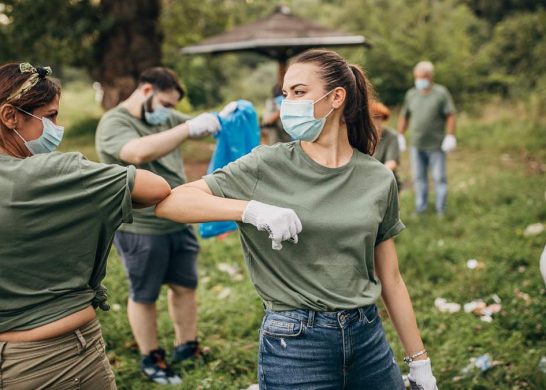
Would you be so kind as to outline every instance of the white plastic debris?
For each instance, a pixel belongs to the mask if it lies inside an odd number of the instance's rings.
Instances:
[[[534,224],[528,225],[524,231],[523,235],[526,237],[533,236],[537,235],[541,233],[545,230],[544,225],[545,224],[540,223],[536,223]]]
[[[121,309],[121,305],[117,303],[112,304],[112,307],[111,307],[114,312],[119,312]]]
[[[545,285],[546,283],[546,244],[545,246],[540,259],[540,269]]]
[[[243,276],[240,271],[238,267],[231,265],[227,263],[221,263],[216,267],[221,271],[226,273],[235,281],[239,281],[243,280]]]
[[[436,308],[442,312],[455,313],[460,311],[461,309],[461,305],[457,303],[449,302],[446,299],[439,297],[435,299],[434,304]]]
[[[478,260],[474,259],[469,259],[467,262],[467,268],[472,269],[476,269],[478,265]]]

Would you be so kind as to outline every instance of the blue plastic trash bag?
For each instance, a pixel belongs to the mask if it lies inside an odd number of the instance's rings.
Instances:
[[[221,168],[247,154],[254,148],[259,145],[260,139],[260,132],[257,115],[251,102],[244,100],[238,100],[236,109],[225,117],[218,116],[221,125],[221,129],[215,136],[217,143],[207,173],[211,173],[215,170]],[[203,223],[199,225],[199,229],[200,235],[204,238],[210,238],[237,229],[236,223],[232,221],[223,221],[221,222],[213,222]]]

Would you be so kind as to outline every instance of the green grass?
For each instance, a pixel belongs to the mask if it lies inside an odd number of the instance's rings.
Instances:
[[[546,233],[526,238],[522,234],[527,225],[538,222],[546,223],[546,183],[544,171],[546,167],[546,126],[543,121],[528,119],[524,106],[514,107],[497,103],[475,117],[460,116],[459,149],[449,157],[449,212],[445,219],[439,221],[433,213],[417,218],[412,216],[414,195],[410,189],[401,193],[402,218],[408,227],[397,240],[401,270],[412,296],[422,335],[432,358],[434,371],[441,389],[546,389],[546,373],[539,372],[538,365],[541,356],[546,356],[546,292],[538,267],[538,259],[546,241]],[[212,348],[207,361],[184,365],[180,369],[185,382],[181,389],[240,389],[256,382],[256,364],[258,333],[262,312],[261,304],[248,279],[236,233],[223,240],[201,240],[202,250],[199,260],[199,335],[203,344]],[[118,303],[122,309],[99,314],[119,389],[160,389],[143,380],[138,369],[138,353],[135,349],[126,315],[127,284],[118,256],[112,250],[105,284],[109,289],[111,304]],[[62,150],[81,150],[92,159],[96,158],[93,148],[93,127],[100,113],[92,99],[92,90],[79,85],[67,89],[63,96],[61,119],[67,124],[67,138]],[[475,299],[484,298],[496,293],[502,300],[503,309],[490,324],[464,312],[452,314],[440,313],[434,306],[434,299],[439,296],[462,304]],[[468,363],[469,359],[488,352],[499,365],[483,373],[475,372],[458,382],[452,381]],[[164,291],[159,301],[160,344],[170,349],[173,338]],[[246,277],[237,283],[216,268],[222,261],[241,267]],[[184,151],[189,158],[201,160],[207,149],[207,142],[186,144]],[[385,320],[387,336],[404,371],[401,347],[389,321]],[[472,257],[484,264],[483,268],[471,270],[466,267],[466,261]],[[401,174],[409,179],[409,164],[405,153]],[[218,299],[218,292],[227,286],[232,292],[226,299]],[[527,302],[519,292],[529,294]]]

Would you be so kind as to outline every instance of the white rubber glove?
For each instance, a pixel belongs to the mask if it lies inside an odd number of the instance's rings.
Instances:
[[[433,376],[430,358],[425,360],[417,360],[409,363],[410,371],[408,378],[410,382],[411,389],[428,390],[438,390],[436,383],[436,378]]]
[[[302,224],[295,212],[291,209],[274,206],[252,200],[248,204],[243,213],[242,222],[252,224],[260,231],[267,231],[272,242],[272,249],[277,250],[282,249],[281,241],[289,240],[295,244],[298,242],[298,235],[302,230]]]
[[[221,126],[216,115],[209,113],[203,113],[185,122],[188,126],[189,130],[189,136],[193,138],[205,136],[211,134],[216,134],[220,130]]]
[[[400,152],[402,152],[406,151],[407,148],[406,143],[405,136],[402,134],[398,133],[397,136],[399,147]]]
[[[237,109],[237,103],[236,101],[232,101],[223,107],[223,108],[219,113],[219,115],[220,117],[225,119],[226,118],[233,112]]]
[[[441,147],[442,151],[446,152],[447,153],[454,151],[456,148],[456,138],[455,136],[451,134],[447,134],[444,138]]]

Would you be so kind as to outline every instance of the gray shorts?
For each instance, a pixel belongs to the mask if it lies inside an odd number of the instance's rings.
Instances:
[[[114,244],[123,262],[129,281],[130,298],[135,302],[144,303],[154,303],[158,298],[162,284],[173,284],[192,289],[197,288],[197,260],[199,245],[191,226],[183,230],[171,233],[156,235],[139,234],[117,231],[114,240]]]

